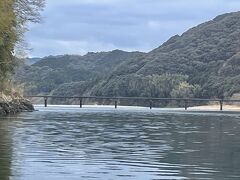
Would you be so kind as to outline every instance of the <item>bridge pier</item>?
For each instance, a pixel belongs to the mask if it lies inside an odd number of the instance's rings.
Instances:
[[[46,97],[44,97],[44,106],[47,107],[48,103],[48,98]]]
[[[186,111],[188,107],[188,101],[186,100],[184,100],[184,107]]]
[[[82,102],[82,98],[80,98],[80,108],[82,108],[83,103]]]
[[[150,101],[150,109],[152,109],[153,105],[153,101],[151,99]]]
[[[223,101],[221,100],[219,101],[220,105],[220,111],[224,110],[223,109]]]
[[[79,99],[80,103],[79,101],[80,108],[82,108],[82,104],[83,104],[82,102],[82,98]]]

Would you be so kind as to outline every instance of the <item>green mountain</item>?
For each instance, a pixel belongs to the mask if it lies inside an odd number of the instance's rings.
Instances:
[[[126,82],[126,79],[134,78],[135,79],[143,79],[149,76],[153,77],[160,76],[158,86],[164,85],[159,89],[163,89],[170,84],[166,83],[177,79],[177,77],[186,76],[185,83],[180,83],[178,87],[170,87],[167,93],[152,92],[148,95],[155,96],[160,96],[164,97],[169,96],[188,96],[207,97],[211,98],[218,97],[228,97],[240,91],[239,79],[240,71],[240,45],[240,12],[221,15],[208,22],[199,25],[182,34],[181,36],[177,35],[171,38],[161,46],[146,54],[144,58],[129,60],[124,63],[113,72],[114,75],[98,88],[99,95],[106,93],[109,90],[113,88],[113,82],[118,82],[117,87]],[[187,93],[181,93],[183,89],[183,84],[186,86],[196,86],[185,89]],[[163,79],[169,75],[173,77],[164,84]],[[141,93],[149,86],[139,87],[137,89],[142,89]],[[151,86],[151,91],[159,87]],[[195,89],[193,93],[189,89]],[[132,95],[128,91],[126,95]],[[175,91],[180,90],[179,93]],[[116,93],[122,93],[122,91]],[[125,95],[124,93],[120,95]]]
[[[132,52],[127,52],[116,50],[111,52],[89,53],[84,56],[76,56],[70,55],[45,57],[31,66],[24,66],[15,74],[15,81],[20,84],[24,84],[26,94],[78,95],[118,96],[140,96],[163,97],[184,97],[217,98],[228,98],[240,92],[240,12],[221,15],[210,21],[199,25],[189,30],[181,35],[174,36],[157,48],[148,53]]]
[[[78,88],[78,86],[91,88],[90,85],[93,84],[110,75],[114,68],[116,67],[127,59],[134,59],[144,54],[139,52],[126,52],[118,50],[116,50],[109,52],[89,53],[84,56],[74,55],[51,56],[43,58],[32,65],[28,65],[24,64],[17,71],[14,77],[15,82],[24,86],[25,94],[31,95],[42,94],[53,94],[55,90],[70,86],[74,89]],[[69,95],[75,95],[76,92],[69,94],[70,89],[66,88],[69,90],[63,92]],[[84,92],[79,90],[78,95]]]

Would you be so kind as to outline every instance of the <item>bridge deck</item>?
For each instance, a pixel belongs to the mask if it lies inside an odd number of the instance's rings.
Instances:
[[[23,97],[30,98],[54,98],[71,99],[102,99],[119,100],[123,99],[130,100],[165,100],[182,101],[186,101],[184,100],[191,101],[213,101],[218,102],[216,101],[231,102],[240,102],[240,99],[210,99],[192,98],[161,98],[143,97],[114,97],[96,96],[59,96],[41,95],[37,95],[35,96],[31,95],[29,96],[25,96]]]
[[[80,103],[80,108],[82,108],[83,104],[83,99],[87,99],[106,100],[114,100],[115,102],[115,108],[117,108],[118,99],[119,100],[142,100],[149,101],[150,110],[151,108],[152,110],[153,102],[154,101],[184,101],[185,105],[184,104],[185,110],[187,110],[189,101],[190,102],[197,102],[195,101],[204,102],[202,101],[211,102],[219,102],[220,108],[220,110],[223,110],[223,103],[226,102],[240,102],[240,99],[210,99],[192,98],[161,98],[143,97],[113,97],[95,96],[60,96],[42,95],[28,95],[30,96],[25,96],[23,97],[30,98],[44,98],[44,104],[46,108],[47,106],[49,97],[50,98],[69,99],[79,99]]]

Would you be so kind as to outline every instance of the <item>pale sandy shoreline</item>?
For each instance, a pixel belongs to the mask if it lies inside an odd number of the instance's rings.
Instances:
[[[45,109],[43,105],[39,105],[35,104],[34,107],[35,105],[36,110],[40,110],[38,109],[45,110],[58,109],[59,107],[59,110],[66,109],[74,109],[79,108],[79,105],[48,105],[47,109],[46,107]],[[220,111],[220,105],[216,104],[217,105],[209,105],[197,106],[189,107],[188,106],[187,111]],[[97,109],[102,110],[100,109],[110,110],[115,109],[113,105],[85,105],[84,104],[83,109]],[[149,107],[133,106],[118,106],[117,110],[118,109],[123,110],[145,110],[149,110]],[[223,111],[239,111],[240,113],[240,105],[223,105]],[[157,110],[168,111],[184,111],[186,110],[182,107],[178,108],[168,108],[170,107],[165,108],[161,108],[153,107],[152,110],[159,111]]]
[[[188,110],[207,110],[211,111],[220,110],[220,105],[219,105],[215,104],[217,105],[206,105],[200,106],[188,107]],[[232,111],[240,111],[240,105],[223,105],[223,110]]]

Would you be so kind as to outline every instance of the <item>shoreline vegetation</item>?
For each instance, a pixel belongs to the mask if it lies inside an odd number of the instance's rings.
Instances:
[[[24,33],[28,30],[27,25],[29,22],[36,23],[40,22],[41,18],[40,12],[42,11],[45,5],[45,0],[16,0],[18,1],[10,0],[5,0],[0,2],[0,35],[1,33],[0,40],[0,117],[11,114],[15,114],[19,112],[26,111],[33,111],[34,109],[32,104],[21,96],[19,91],[14,91],[15,88],[12,87],[11,78],[14,73],[16,69],[20,64],[21,60],[20,60],[24,55],[27,48],[24,39]]]
[[[4,116],[13,115],[14,115],[21,112],[31,112],[35,110],[33,104],[27,99],[23,97],[23,93],[21,88],[19,86],[13,85],[10,81],[6,80],[2,80],[0,83],[0,118]]]
[[[34,111],[34,107],[29,100],[26,99],[20,96],[15,97],[8,95],[8,96],[2,93],[1,95],[0,93],[0,117],[2,116],[13,115],[22,112],[30,112]]]
[[[11,81],[7,80],[2,80],[0,83],[0,118],[4,116],[13,115],[14,115],[21,112],[31,112],[35,110],[33,104],[27,99],[23,97],[23,95],[22,88],[18,86],[12,84]]]
[[[219,107],[220,105],[215,104],[213,105],[208,105],[196,106],[190,107],[187,109],[192,110],[206,110],[213,111],[218,110],[221,108]],[[227,110],[228,111],[240,111],[240,105],[223,105],[223,111]]]

